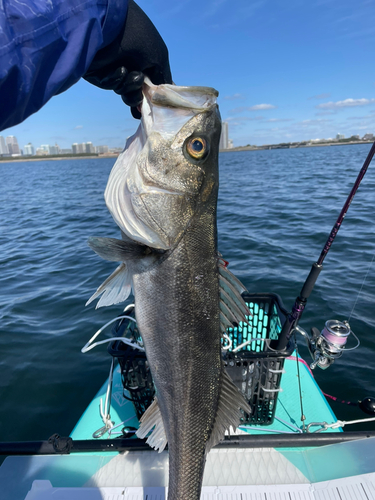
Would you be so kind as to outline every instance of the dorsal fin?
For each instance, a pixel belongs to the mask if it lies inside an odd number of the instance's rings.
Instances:
[[[246,304],[241,295],[246,289],[242,283],[222,264],[223,260],[219,253],[218,262],[220,293],[220,304],[222,329],[225,325],[225,329],[241,322],[248,323],[248,317],[251,316],[250,312]]]
[[[233,328],[233,324],[222,310],[221,308],[220,313],[220,319],[221,331],[224,332],[228,329],[226,328]]]
[[[234,274],[230,272],[227,267],[226,267],[222,264],[221,259],[219,259],[218,264],[219,272],[221,276],[231,283],[234,288],[236,288],[239,293],[240,294],[247,290],[245,286],[239,281],[237,277],[233,275]]]
[[[247,323],[248,321],[245,314],[249,315],[250,314],[246,307],[243,311],[243,304],[238,299],[238,298],[228,294],[222,287],[220,290],[220,297],[221,301],[220,306],[223,311],[224,312],[229,309],[235,319],[237,323],[241,322]]]
[[[242,410],[251,415],[251,409],[244,397],[232,381],[223,366],[222,371],[222,381],[218,404],[214,426],[206,446],[206,453],[219,442],[224,439],[225,432],[230,430],[230,426],[236,429],[241,422],[241,418],[243,418]]]
[[[232,312],[231,308],[228,306],[224,300],[221,300],[220,305],[220,309],[221,318],[224,317],[225,321],[231,323],[229,327],[233,327],[233,325],[235,325],[244,320],[244,316],[239,316],[234,312]]]

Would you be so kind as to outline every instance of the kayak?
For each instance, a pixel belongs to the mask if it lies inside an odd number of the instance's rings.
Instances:
[[[218,500],[273,499],[375,499],[375,432],[344,432],[316,382],[309,366],[299,355],[297,344],[292,340],[282,352],[272,349],[270,341],[277,339],[287,314],[280,298],[275,293],[244,294],[250,313],[247,325],[241,323],[226,331],[223,341],[223,360],[230,376],[249,402],[253,410],[251,415],[244,414],[242,424],[209,453],[205,469],[201,498]],[[136,328],[132,307],[127,307],[122,317],[116,319],[108,349],[111,361],[110,375],[84,412],[69,436],[65,439],[55,434],[46,442],[10,444],[1,450],[7,457],[0,468],[1,498],[5,500],[138,499],[166,499],[168,486],[168,451],[158,453],[134,435],[141,415],[152,401],[154,390],[140,336]]]

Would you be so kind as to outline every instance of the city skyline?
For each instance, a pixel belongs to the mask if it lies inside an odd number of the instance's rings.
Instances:
[[[70,148],[61,148],[56,142],[54,145],[44,144],[37,148],[30,142],[20,149],[16,136],[10,136],[4,137],[0,135],[0,156],[36,156],[57,155],[72,154],[70,155],[89,154],[100,154],[117,153],[121,152],[123,148],[116,147],[110,149],[108,145],[102,145],[94,146],[91,141],[84,143],[73,143]],[[243,147],[250,146],[250,143],[234,146],[233,141],[229,136],[229,123],[223,120],[219,144],[219,150],[227,150],[236,147]],[[285,143],[319,143],[340,141],[346,139],[345,134],[337,133],[334,138],[309,139],[308,141],[290,141]],[[373,133],[368,132],[361,137],[359,134],[353,134],[348,138],[356,141],[375,141],[375,136]]]
[[[139,4],[157,27],[168,46],[173,79],[177,85],[204,85],[216,88],[219,92],[218,102],[222,119],[230,124],[230,134],[235,146],[249,143],[257,145],[333,137],[339,132],[347,136],[372,132],[375,118],[375,81],[370,70],[375,36],[373,24],[373,3],[366,0],[356,2],[327,0],[312,2],[289,0],[282,2],[236,0],[233,4],[226,0],[199,2],[195,0],[185,0],[177,4],[171,0],[165,0],[162,10],[156,0],[139,0]],[[130,110],[114,92],[102,90],[82,80],[65,92],[52,98],[45,107],[27,119],[24,123],[6,130],[2,135],[15,135],[21,144],[59,143],[61,148],[68,148],[75,142],[81,143],[91,141],[95,144],[106,144],[110,147],[124,147],[127,137],[136,132],[139,122],[131,117]],[[199,52],[198,63],[194,60]]]
[[[17,138],[14,136],[8,136],[6,137],[0,136],[0,156],[41,156],[48,155],[71,154],[80,154],[85,153],[90,154],[105,154],[115,150],[118,152],[122,148],[109,148],[108,145],[102,145],[94,146],[90,140],[86,143],[73,143],[70,148],[61,148],[56,142],[55,145],[43,144],[37,148],[30,142],[20,149]]]
[[[20,154],[23,156],[39,156],[65,154],[79,154],[86,153],[107,154],[111,149],[122,150],[122,148],[111,148],[107,145],[102,145],[94,146],[91,141],[80,143],[76,142],[72,143],[70,148],[61,148],[56,141],[54,145],[46,144],[42,144],[36,148],[35,148],[31,141],[24,145],[23,149],[19,147],[17,139],[15,136],[7,136],[4,140],[4,137],[0,135],[0,156],[5,155],[11,155],[14,153],[9,151],[9,144],[15,144],[17,149],[16,154]],[[233,146],[232,142],[229,138],[229,127],[228,122],[223,121],[219,148],[222,149],[226,149]]]

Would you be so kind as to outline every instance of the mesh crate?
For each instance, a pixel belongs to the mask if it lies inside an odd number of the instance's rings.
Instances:
[[[271,350],[267,341],[277,339],[280,332],[287,313],[283,307],[280,297],[275,294],[243,294],[244,299],[248,306],[252,315],[249,320],[249,324],[240,323],[237,327],[227,329],[227,334],[231,342],[231,348],[225,351],[224,362],[229,375],[251,405],[253,411],[250,416],[245,414],[243,418],[243,424],[255,424],[268,425],[273,423],[284,361],[294,350],[289,344],[284,352]],[[155,394],[155,389],[145,353],[131,347],[119,341],[113,341],[108,348],[109,353],[118,359],[121,369],[121,373],[124,390],[124,397],[132,401],[139,419],[152,402]],[[134,322],[126,319],[119,319],[112,331],[113,335],[117,337],[123,336],[130,339],[141,341],[141,336]],[[133,313],[126,312],[127,315],[133,316]]]
[[[275,294],[251,294],[245,293],[243,297],[249,308],[251,313],[248,324],[240,323],[237,327],[228,329],[226,333],[230,339],[231,347],[225,352],[224,361],[229,375],[248,401],[253,410],[251,415],[244,414],[243,423],[248,424],[271,425],[274,419],[277,401],[285,358],[291,355],[294,349],[290,344],[283,352],[270,349],[268,340],[277,340],[287,313],[279,296]]]
[[[140,419],[143,414],[153,401],[155,393],[154,384],[145,353],[120,341],[114,341],[109,344],[108,351],[113,357],[117,358],[121,369],[121,375],[124,392],[124,397],[133,403],[138,419]],[[141,337],[137,328],[133,321],[126,319],[119,319],[115,324],[112,330],[112,334],[117,337],[123,336],[137,341],[141,341]],[[134,312],[126,312],[127,315],[134,317]]]

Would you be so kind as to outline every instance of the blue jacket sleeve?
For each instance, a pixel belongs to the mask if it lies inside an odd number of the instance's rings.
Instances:
[[[98,50],[110,44],[120,32],[125,24],[127,9],[127,0],[0,0],[0,130],[16,125],[38,110],[53,96],[66,90],[80,79],[85,73]]]

